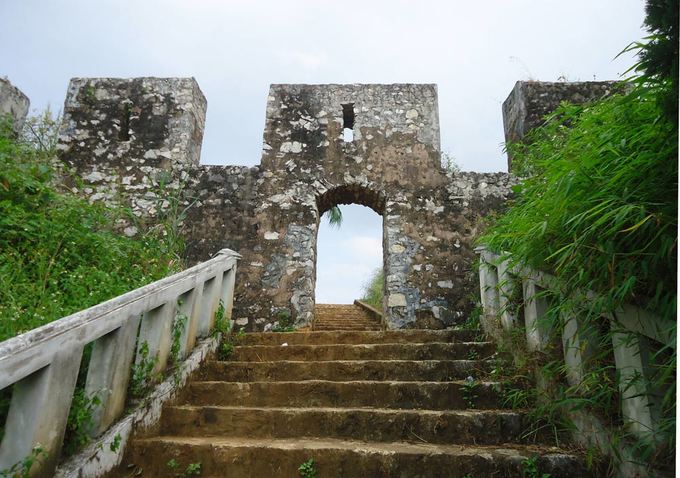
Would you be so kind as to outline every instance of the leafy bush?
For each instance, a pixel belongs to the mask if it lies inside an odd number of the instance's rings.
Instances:
[[[499,217],[481,241],[496,250],[509,252],[535,268],[553,270],[568,289],[593,290],[607,295],[617,303],[625,301],[645,306],[667,318],[674,318],[676,286],[675,264],[677,259],[677,129],[663,117],[656,101],[660,89],[639,87],[627,95],[615,95],[594,104],[577,106],[564,104],[551,116],[549,122],[529,135],[529,147],[515,147],[519,165],[528,176],[515,190],[517,197],[507,213]]]
[[[114,226],[119,218],[134,222],[134,216],[123,208],[113,208],[98,204],[90,204],[59,185],[54,168],[56,161],[49,142],[24,143],[17,141],[6,126],[0,133],[0,340],[6,339],[134,289],[174,272],[179,265],[173,258],[182,254],[181,243],[169,243],[161,227],[136,238],[130,238],[118,232]]]
[[[383,306],[384,282],[384,273],[382,268],[377,268],[372,274],[367,282],[363,286],[364,289],[363,296],[361,300],[371,305],[381,311]]]
[[[552,407],[566,407],[575,410],[585,407],[617,423],[618,385],[611,361],[611,338],[608,320],[603,318],[624,303],[639,305],[667,322],[670,336],[675,336],[677,295],[677,218],[678,134],[676,122],[668,116],[669,81],[660,77],[643,75],[632,80],[628,94],[617,94],[592,104],[578,106],[563,104],[548,119],[546,124],[530,133],[523,144],[507,145],[512,151],[517,172],[525,176],[508,211],[497,219],[480,241],[494,251],[512,253],[513,260],[539,270],[551,271],[557,278],[559,289],[548,313],[555,331],[559,332],[562,312],[575,313],[599,332],[603,352],[590,363],[590,375],[576,387],[558,387]],[[662,468],[674,461],[675,437],[675,387],[676,351],[665,345],[652,353],[652,390],[661,391],[661,423],[653,440],[639,439],[620,428],[621,437],[632,444],[638,460]],[[584,301],[578,291],[595,291],[595,295]]]

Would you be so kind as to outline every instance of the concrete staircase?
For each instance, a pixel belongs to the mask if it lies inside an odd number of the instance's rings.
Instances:
[[[202,477],[299,477],[298,466],[313,458],[319,477],[450,477],[467,478],[539,476],[523,474],[523,460],[535,456],[540,473],[549,473],[551,478],[588,476],[582,457],[544,444],[527,444],[523,438],[527,423],[525,411],[500,409],[500,385],[484,379],[492,364],[485,358],[493,353],[492,343],[475,341],[475,332],[458,330],[438,331],[413,330],[409,331],[349,331],[246,334],[229,361],[212,361],[203,366],[174,405],[163,408],[160,427],[154,435],[134,439],[116,476],[168,477],[181,475],[188,465],[200,463]],[[170,460],[177,462],[179,473],[167,467]],[[473,393],[466,377],[476,377]]]
[[[316,304],[314,311],[314,319],[312,325],[312,330],[317,331],[344,330],[364,331],[381,330],[381,324],[363,308],[354,304]]]

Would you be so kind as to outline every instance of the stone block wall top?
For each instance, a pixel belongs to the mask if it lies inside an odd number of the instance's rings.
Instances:
[[[144,77],[131,79],[111,78],[74,78],[69,83],[58,147],[63,160],[77,171],[85,184],[85,192],[91,199],[111,202],[134,191],[138,204],[132,204],[135,209],[148,210],[153,202],[153,197],[140,198],[162,182],[175,190],[188,180],[190,170],[199,166],[207,102],[194,78],[162,78]]]
[[[565,82],[518,81],[502,106],[505,139],[506,143],[521,141],[529,131],[539,126],[543,123],[545,116],[551,113],[564,101],[575,104],[582,104],[602,98],[617,90],[618,81]],[[508,170],[510,170],[512,158],[508,154]]]
[[[439,124],[437,100],[437,86],[433,84],[324,84],[316,85],[294,84],[275,84],[270,87],[267,105],[267,117],[264,134],[262,165],[265,169],[280,169],[283,160],[312,165],[328,159],[336,162],[342,157],[364,156],[376,147],[382,149],[386,144],[398,149],[397,144],[409,144],[408,151],[401,152],[406,158],[412,155],[412,146],[418,145],[432,152],[431,157],[438,157],[440,147]]]
[[[28,97],[16,87],[10,83],[8,79],[4,78],[0,78],[0,116],[8,115],[11,117],[14,131],[18,134],[22,127],[29,110],[30,102]]]

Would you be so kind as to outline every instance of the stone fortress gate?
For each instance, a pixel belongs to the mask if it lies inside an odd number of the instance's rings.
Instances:
[[[297,326],[309,325],[313,319],[316,269],[316,241],[321,215],[335,205],[355,203],[369,207],[383,217],[383,260],[385,277],[384,322],[388,328],[440,328],[460,322],[471,307],[469,292],[475,290],[473,241],[485,215],[503,205],[513,181],[507,173],[448,172],[441,167],[437,87],[431,84],[353,85],[272,85],[268,96],[261,162],[256,167],[199,165],[207,101],[193,78],[156,78],[110,79],[77,78],[70,81],[65,105],[60,147],[62,159],[75,169],[90,200],[128,204],[139,218],[149,224],[177,205],[186,212],[182,228],[191,261],[205,260],[225,246],[241,253],[233,318],[248,330],[261,330],[284,310],[291,314]],[[120,223],[128,235],[139,233],[133,223]]]

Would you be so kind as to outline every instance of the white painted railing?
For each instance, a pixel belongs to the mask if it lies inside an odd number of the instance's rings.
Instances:
[[[650,359],[653,342],[665,346],[676,349],[675,324],[668,323],[639,308],[626,305],[608,314],[611,330],[611,338],[616,368],[620,378],[619,385],[622,401],[622,415],[630,431],[642,438],[654,435],[659,417],[660,407],[658,391],[652,390],[646,385],[652,382],[650,374]],[[479,280],[483,312],[482,325],[485,331],[498,338],[499,329],[506,332],[511,332],[521,326],[521,319],[515,316],[511,301],[513,291],[521,290],[527,351],[541,351],[547,347],[550,335],[549,320],[543,320],[549,307],[546,291],[557,291],[557,281],[552,275],[513,265],[507,256],[500,256],[482,247],[475,250],[480,256]],[[587,371],[588,360],[598,354],[598,340],[592,324],[588,324],[575,314],[560,318],[564,326],[561,336],[568,381],[572,385],[579,385]],[[594,293],[583,293],[583,300],[592,300]]]
[[[237,260],[241,257],[233,251],[224,248],[212,259],[176,274],[0,343],[0,390],[12,386],[12,398],[5,426],[5,433],[0,449],[0,470],[5,470],[31,454],[35,446],[40,446],[46,455],[39,469],[32,470],[31,476],[52,476],[57,465],[84,349],[90,343],[92,347],[85,388],[85,394],[96,394],[101,403],[95,410],[93,436],[99,435],[108,429],[124,412],[133,362],[141,360],[139,350],[143,343],[155,361],[154,372],[162,372],[168,365],[173,341],[172,328],[177,315],[184,316],[179,344],[179,355],[182,360],[192,351],[198,338],[207,336],[213,330],[215,314],[220,304],[224,306],[226,320],[231,316]]]

